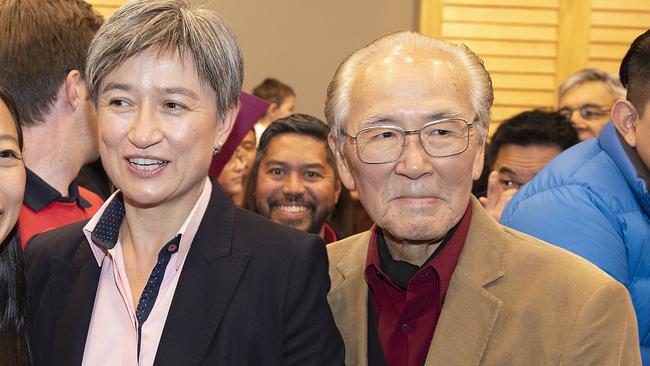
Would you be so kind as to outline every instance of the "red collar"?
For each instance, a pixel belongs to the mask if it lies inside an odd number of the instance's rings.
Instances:
[[[336,233],[332,227],[327,223],[325,223],[323,229],[323,238],[327,245],[328,244],[337,241],[337,237]]]

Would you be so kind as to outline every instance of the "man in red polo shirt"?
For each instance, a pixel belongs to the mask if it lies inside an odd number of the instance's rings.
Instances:
[[[103,20],[88,3],[80,0],[71,1],[12,0],[0,2],[0,83],[9,89],[16,99],[24,138],[24,162],[27,169],[27,177],[24,201],[18,223],[23,247],[33,235],[91,217],[99,208],[103,202],[98,195],[78,185],[76,179],[84,165],[95,161],[98,157],[96,117],[90,101],[83,74],[86,56],[90,43]]]
[[[548,244],[499,225],[471,194],[472,181],[480,176],[493,96],[490,78],[479,58],[465,46],[454,45],[410,32],[398,32],[379,39],[349,56],[339,67],[329,87],[325,111],[331,130],[329,143],[336,156],[341,180],[348,189],[356,189],[363,205],[376,225],[370,230],[328,246],[332,286],[328,297],[335,319],[346,343],[346,364],[354,365],[420,366],[425,365],[506,365],[562,364],[573,365],[640,365],[640,356],[634,311],[626,289],[593,265],[576,256]]]

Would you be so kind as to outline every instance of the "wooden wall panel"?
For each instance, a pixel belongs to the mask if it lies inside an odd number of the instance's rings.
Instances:
[[[587,64],[591,67],[597,67],[616,75],[620,66],[620,61],[625,54],[631,41],[650,27],[650,1],[646,0],[642,1],[608,2],[600,0],[592,0],[591,33],[591,37],[588,47],[589,60]]]
[[[648,9],[648,0],[626,0],[622,1],[602,0],[592,0],[592,7],[595,11],[600,9],[607,10],[622,11],[624,10],[636,12],[640,10]]]
[[[559,0],[446,0],[444,4],[451,4],[476,6],[497,7],[527,8],[544,8],[557,9]]]
[[[493,72],[490,73],[493,83],[501,88],[513,90],[526,90],[549,91],[554,91],[555,87],[555,77],[551,74],[517,74],[506,72]]]
[[[602,26],[618,28],[622,27],[629,28],[645,28],[647,25],[647,15],[642,10],[638,12],[607,10],[594,10],[592,13],[592,17],[591,22],[592,26]]]
[[[495,94],[495,100],[492,112],[495,123],[525,110],[541,107],[547,107],[555,104],[556,75],[557,71],[559,6],[557,0],[440,0],[438,11],[441,16],[441,38],[457,43],[463,43],[467,45],[482,58],[492,77]],[[420,20],[427,19],[421,13]],[[494,125],[490,130],[494,132]]]
[[[488,71],[491,72],[509,72],[515,74],[554,74],[556,65],[553,59],[518,57],[514,55],[511,57],[502,57],[488,56],[482,57]]]
[[[529,41],[554,41],[557,36],[557,32],[554,27],[542,26],[527,26],[507,24],[474,23],[472,22],[448,22],[444,21],[442,28],[442,37],[447,38],[457,37],[456,38],[469,36],[474,39],[512,40]]]
[[[89,3],[101,14],[103,15],[106,20],[111,15],[115,12],[115,10],[118,8],[128,0],[85,0]]]
[[[647,29],[633,28],[623,28],[601,27],[591,27],[590,41],[597,43],[624,44],[628,46],[637,36]]]
[[[526,57],[529,56],[533,57],[554,58],[557,54],[557,47],[556,42],[512,41],[496,40],[484,40],[460,38],[450,37],[445,38],[453,43],[462,43],[470,47],[473,51],[482,56],[510,56],[514,55]]]
[[[510,24],[537,25],[547,25],[554,26],[557,22],[557,12],[552,9],[542,10],[526,8],[517,8],[473,7],[449,5],[444,7],[443,12],[443,18],[447,21],[459,21],[485,23]]]
[[[420,13],[421,32],[456,43],[465,43],[481,57],[492,76],[495,93],[495,101],[492,112],[494,124],[524,110],[534,108],[556,108],[556,89],[567,76],[585,67],[596,67],[617,74],[620,61],[633,39],[650,27],[650,0],[627,0],[623,1],[601,0],[420,0],[422,12],[427,11],[431,16]],[[427,33],[423,26],[432,21],[439,22],[434,28],[439,30],[438,34]]]

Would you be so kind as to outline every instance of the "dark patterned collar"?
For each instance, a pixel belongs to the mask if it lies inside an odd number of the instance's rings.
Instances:
[[[26,183],[24,199],[24,204],[37,213],[55,201],[67,203],[76,202],[77,205],[82,208],[90,208],[92,205],[80,195],[77,181],[75,180],[71,183],[68,189],[69,197],[64,197],[58,191],[29,169],[26,169]]]
[[[91,235],[92,241],[96,244],[106,249],[112,249],[116,244],[118,240],[120,228],[125,215],[125,208],[122,195],[123,194],[119,193],[114,197],[113,197],[99,219]]]

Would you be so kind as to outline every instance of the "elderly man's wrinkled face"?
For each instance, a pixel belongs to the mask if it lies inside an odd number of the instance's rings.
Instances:
[[[416,133],[406,135],[404,149],[397,160],[389,163],[369,164],[360,160],[354,141],[347,139],[343,148],[343,157],[339,156],[339,167],[342,180],[348,188],[357,190],[361,201],[373,221],[384,230],[390,239],[405,242],[429,242],[440,239],[460,220],[466,210],[470,196],[472,180],[478,178],[482,169],[483,146],[478,143],[476,128],[469,129],[469,143],[467,149],[453,156],[433,157],[426,153]],[[397,51],[376,56],[362,69],[353,86],[345,131],[350,135],[355,136],[361,129],[372,126],[396,126],[406,130],[420,129],[423,125],[445,117],[459,117],[471,123],[476,117],[469,102],[469,85],[460,66],[446,56],[427,56],[402,54]]]

